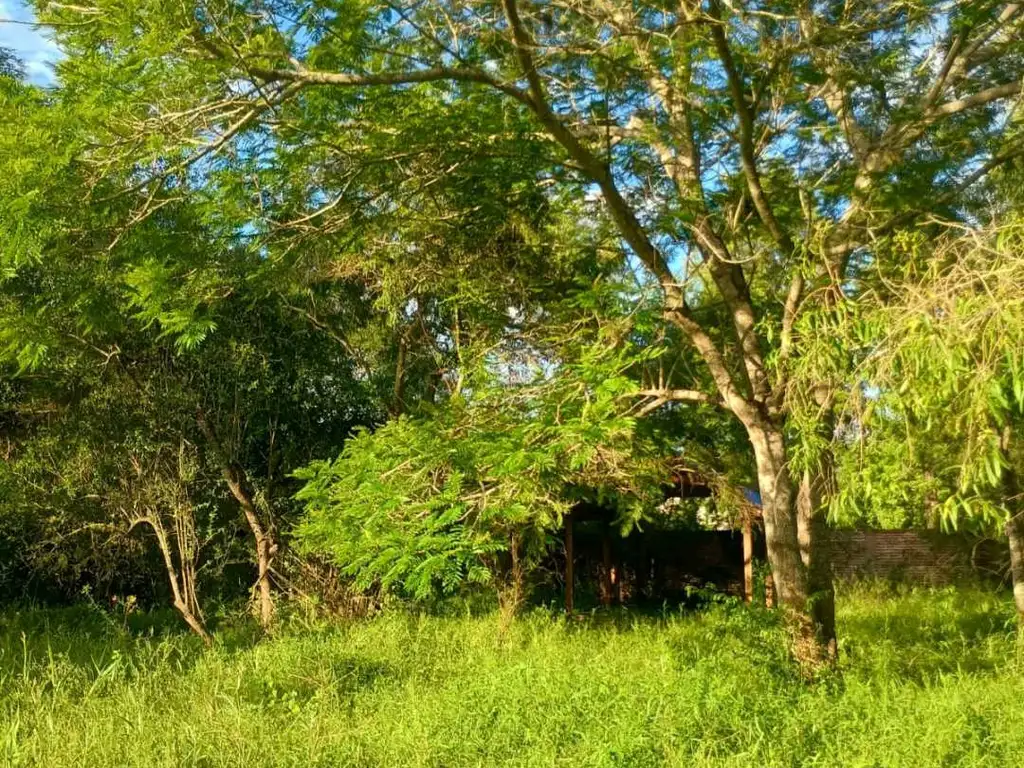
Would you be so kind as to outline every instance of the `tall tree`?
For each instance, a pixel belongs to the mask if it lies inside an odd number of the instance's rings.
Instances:
[[[639,271],[660,289],[663,317],[702,358],[711,388],[699,388],[690,381],[664,381],[652,400],[714,403],[736,417],[746,431],[756,460],[769,552],[779,596],[799,625],[799,654],[812,661],[834,655],[834,623],[828,572],[814,563],[812,531],[827,485],[815,477],[816,464],[794,468],[793,403],[814,403],[819,417],[801,427],[805,438],[820,442],[832,427],[833,381],[792,388],[791,374],[815,314],[828,308],[875,251],[875,244],[929,212],[955,213],[974,184],[1022,148],[1004,133],[1004,117],[1021,89],[1022,9],[1014,3],[767,2],[738,8],[723,2],[453,2],[251,2],[227,0],[173,6],[145,0],[99,2],[85,6],[39,5],[69,55],[60,68],[62,81],[93,107],[105,109],[111,129],[94,154],[98,164],[126,154],[137,164],[140,218],[192,176],[203,178],[208,190],[243,190],[278,222],[304,223],[350,204],[364,209],[374,201],[350,195],[342,176],[316,176],[306,195],[277,198],[243,182],[245,169],[268,167],[295,151],[312,152],[310,168],[327,172],[397,128],[410,123],[425,94],[437,94],[451,127],[473,148],[501,146],[507,127],[466,123],[481,114],[471,106],[498,101],[517,127],[508,146],[541,146],[551,157],[543,182],[596,203],[589,213],[607,217]],[[803,548],[797,502],[800,473],[806,482]],[[726,327],[697,307],[718,303],[725,309]],[[225,156],[244,157],[223,175]]]
[[[130,182],[115,173],[96,180],[83,157],[89,138],[89,116],[61,96],[2,77],[0,95],[0,369],[5,377],[5,426],[8,449],[3,480],[12,508],[35,510],[38,530],[58,531],[49,544],[70,539],[67,532],[120,531],[143,524],[152,530],[166,566],[174,605],[197,632],[204,634],[193,577],[197,543],[191,527],[196,508],[233,509],[234,515],[212,515],[208,522],[222,541],[233,542],[240,517],[251,537],[260,616],[265,626],[272,619],[271,568],[280,543],[279,519],[293,505],[285,486],[290,471],[326,451],[337,451],[353,427],[380,419],[371,376],[360,376],[350,348],[337,342],[338,331],[360,326],[367,304],[351,286],[335,290],[335,301],[348,300],[345,311],[331,314],[334,334],[325,334],[291,304],[286,290],[267,296],[264,256],[228,237],[195,201],[168,196],[151,215],[133,222],[132,197],[119,194]],[[105,204],[81,205],[90,194]]]

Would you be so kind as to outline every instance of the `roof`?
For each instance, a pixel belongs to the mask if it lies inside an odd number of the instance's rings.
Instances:
[[[758,490],[748,487],[743,487],[741,490],[746,501],[758,507],[762,507],[762,501],[761,496]]]

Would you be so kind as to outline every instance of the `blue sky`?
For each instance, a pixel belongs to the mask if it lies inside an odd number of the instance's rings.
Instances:
[[[0,46],[12,49],[23,62],[27,79],[33,83],[43,85],[51,83],[53,79],[52,63],[59,59],[59,49],[46,33],[33,27],[31,23],[34,18],[31,10],[20,0],[0,0]]]

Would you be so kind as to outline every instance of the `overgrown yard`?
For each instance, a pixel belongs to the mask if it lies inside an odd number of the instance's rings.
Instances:
[[[312,627],[292,618],[292,629],[257,644],[223,629],[216,648],[207,652],[190,636],[142,630],[139,615],[132,633],[93,609],[9,611],[0,624],[0,735],[5,765],[63,766],[550,766],[1000,766],[1024,765],[1024,679],[1015,644],[1009,597],[973,589],[904,592],[895,596],[863,587],[841,594],[842,677],[812,684],[801,681],[785,658],[771,616],[726,603],[697,613],[661,616],[606,615],[570,622],[539,611],[526,615],[501,636],[497,615],[423,616],[391,611],[372,619]]]

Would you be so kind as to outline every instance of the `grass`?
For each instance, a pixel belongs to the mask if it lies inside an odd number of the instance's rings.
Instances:
[[[697,613],[650,616],[610,613],[572,622],[538,610],[526,615],[501,636],[497,615],[415,615],[395,610],[371,619],[329,625],[292,617],[275,638],[254,643],[243,634],[221,631],[216,648],[204,651],[192,638],[137,616],[127,628],[94,609],[23,610],[0,615],[0,761],[9,766],[166,766],[628,766],[1024,766],[1024,672],[1013,635],[1011,606],[1007,596],[978,589],[910,590],[893,595],[875,586],[844,591],[839,601],[843,674],[811,685],[799,679],[782,653],[781,631],[770,614],[724,603]]]

